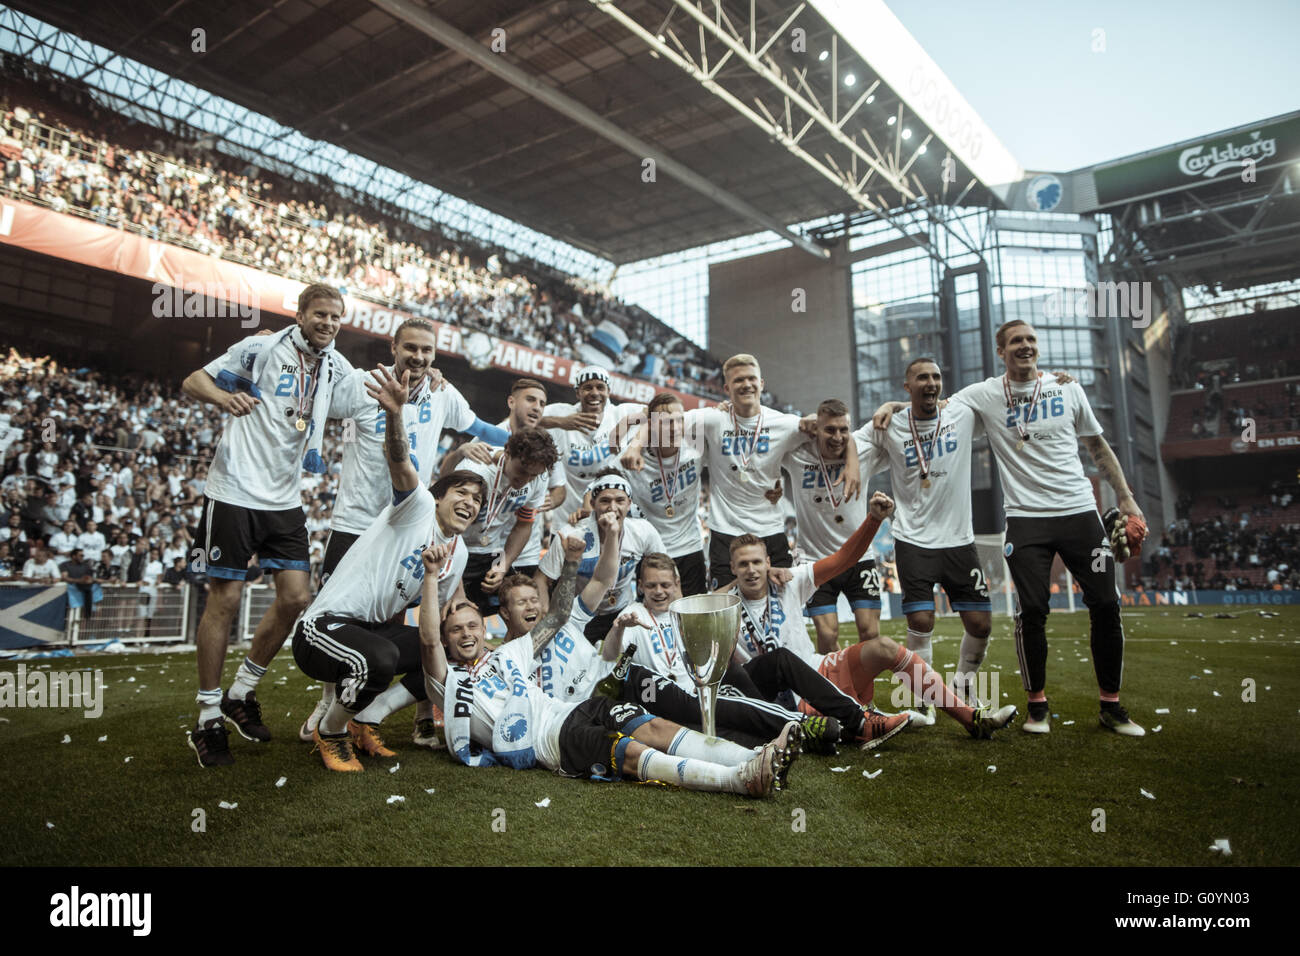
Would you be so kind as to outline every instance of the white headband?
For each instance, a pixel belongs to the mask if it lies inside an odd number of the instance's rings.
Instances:
[[[588,491],[592,496],[593,500],[600,491],[613,489],[622,491],[631,499],[631,493],[630,484],[620,475],[612,474],[598,477],[589,484]]]
[[[577,375],[575,385],[580,385],[591,380],[599,380],[604,382],[608,387],[610,384],[610,377],[608,372],[599,366],[589,365],[580,369]]]

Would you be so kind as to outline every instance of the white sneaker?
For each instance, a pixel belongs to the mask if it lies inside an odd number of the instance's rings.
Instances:
[[[1101,710],[1099,718],[1100,725],[1121,735],[1137,737],[1145,737],[1146,730],[1131,720],[1123,707],[1117,705],[1113,710]]]
[[[1034,719],[1031,708],[1027,714],[1021,728],[1025,733],[1040,734],[1046,734],[1050,732],[1050,721],[1051,717],[1049,706],[1041,719]]]
[[[1008,704],[996,710],[991,710],[986,706],[982,706],[976,709],[973,723],[969,731],[972,737],[979,739],[990,739],[995,731],[1003,728],[1011,721],[1018,712],[1016,706]]]
[[[759,798],[769,796],[775,791],[782,751],[772,743],[768,743],[754,757],[738,768],[739,779],[749,796]]]
[[[933,704],[912,709],[910,712],[912,717],[910,725],[919,727],[928,726],[933,726],[936,722],[936,708]]]
[[[317,703],[314,709],[307,719],[302,724],[298,733],[299,739],[305,742],[313,742],[315,733],[320,721],[329,708],[331,702],[321,698]]]

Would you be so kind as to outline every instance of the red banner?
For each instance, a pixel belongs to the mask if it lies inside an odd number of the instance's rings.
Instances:
[[[1300,451],[1300,432],[1293,431],[1277,434],[1257,435],[1251,440],[1244,440],[1238,436],[1166,442],[1161,445],[1161,457],[1166,461],[1183,459],[1220,457],[1235,454],[1251,454],[1259,452]]]
[[[249,331],[257,327],[260,310],[291,317],[296,313],[297,299],[305,283],[261,272],[252,268],[26,203],[7,200],[0,204],[0,241],[42,254],[154,282],[154,315],[160,317],[239,318]],[[563,358],[508,341],[434,320],[438,351],[453,353],[498,370],[572,386],[583,362]],[[387,339],[413,314],[348,294],[341,326],[363,334]],[[715,404],[710,400],[613,373],[611,395],[621,400],[647,403],[658,391],[673,391],[687,409]],[[465,342],[481,348],[481,353],[471,357]],[[226,305],[215,314],[207,299]]]

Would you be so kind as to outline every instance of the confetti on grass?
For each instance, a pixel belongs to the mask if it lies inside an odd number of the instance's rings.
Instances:
[[[1154,800],[1156,799],[1155,795],[1149,792],[1143,788],[1140,788],[1141,795],[1149,799]]]
[[[386,803],[389,805],[400,804],[404,803],[406,798],[401,795],[390,795],[387,799]]]
[[[883,773],[883,769],[879,769],[873,772],[863,771],[862,776],[868,779],[874,779]]]
[[[841,767],[833,767],[829,768],[831,772],[842,773],[849,771],[851,768],[851,766],[845,766]]]
[[[550,798],[546,796],[541,802],[535,802],[535,806],[539,808],[548,808],[551,802]]]
[[[230,810],[235,810],[238,806],[238,802],[228,802],[223,800],[218,803],[219,809]]]
[[[1225,838],[1216,839],[1213,845],[1208,848],[1213,852],[1221,852],[1225,857],[1231,855],[1231,850],[1229,840]]]
[[[282,776],[275,782],[275,787],[280,788],[284,786],[287,781],[287,776]]]

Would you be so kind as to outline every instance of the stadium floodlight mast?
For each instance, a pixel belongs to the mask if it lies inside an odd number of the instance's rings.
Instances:
[[[442,44],[459,52],[480,66],[565,116],[639,157],[653,159],[658,169],[717,203],[779,235],[799,248],[821,260],[829,259],[829,251],[797,233],[739,197],[727,191],[649,143],[620,128],[584,105],[543,82],[537,77],[511,64],[450,24],[408,0],[371,0],[372,4]]]

